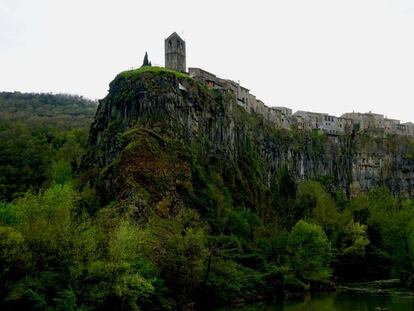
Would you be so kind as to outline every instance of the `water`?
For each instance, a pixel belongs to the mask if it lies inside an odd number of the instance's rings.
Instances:
[[[397,292],[386,294],[370,293],[344,292],[318,294],[306,297],[303,301],[289,302],[282,305],[267,306],[262,304],[224,309],[220,311],[414,311],[414,297],[412,293],[408,292]]]

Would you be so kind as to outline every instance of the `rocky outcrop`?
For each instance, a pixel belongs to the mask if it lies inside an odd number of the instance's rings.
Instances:
[[[368,190],[379,185],[387,186],[393,193],[413,197],[414,183],[414,142],[407,137],[376,137],[374,133],[360,133],[338,137],[316,132],[301,132],[297,130],[285,130],[277,129],[258,115],[248,113],[238,105],[234,96],[231,92],[212,90],[184,75],[157,68],[123,72],[111,84],[108,96],[101,101],[90,133],[89,144],[89,151],[83,162],[83,171],[88,171],[106,189],[113,187],[113,180],[108,182],[108,176],[102,173],[114,168],[115,162],[122,171],[122,160],[120,156],[131,143],[131,138],[126,134],[133,129],[145,130],[147,134],[159,141],[156,149],[160,152],[170,153],[168,145],[175,141],[181,143],[187,154],[191,154],[191,148],[195,143],[202,151],[203,157],[213,157],[223,163],[241,163],[243,151],[250,150],[260,163],[260,178],[264,185],[270,185],[272,179],[281,167],[287,166],[298,181],[310,179],[329,179],[331,183],[349,195]],[[185,156],[177,155],[163,160],[168,161],[177,160],[180,168],[166,165],[165,170],[183,170],[178,182],[182,184],[191,179],[191,172],[184,168]],[[152,148],[148,143],[141,143],[141,148]],[[131,172],[124,172],[123,178],[131,177]],[[168,191],[172,192],[178,189],[171,187]],[[169,143],[159,143],[166,139]],[[139,142],[134,145],[139,150]]]

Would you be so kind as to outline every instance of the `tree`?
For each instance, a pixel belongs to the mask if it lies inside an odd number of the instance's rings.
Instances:
[[[142,66],[143,67],[150,66],[148,67],[152,66],[152,65],[148,58],[148,54],[146,51],[145,54]]]
[[[315,224],[308,223],[300,219],[293,228],[289,236],[288,243],[291,256],[291,261],[292,267],[297,277],[306,279],[307,280],[321,280],[328,279],[331,274],[330,264],[331,258],[331,245],[321,227]]]

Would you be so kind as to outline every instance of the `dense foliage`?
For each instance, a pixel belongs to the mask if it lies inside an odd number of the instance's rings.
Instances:
[[[248,300],[266,299],[273,300],[282,299],[286,293],[301,293],[311,286],[326,288],[330,279],[337,267],[341,267],[341,273],[348,273],[363,262],[370,271],[357,277],[398,277],[411,282],[414,249],[413,220],[414,202],[395,200],[385,189],[377,189],[352,200],[344,211],[339,210],[332,199],[331,211],[319,211],[318,200],[329,197],[321,185],[315,182],[307,182],[299,185],[301,195],[296,198],[296,204],[303,204],[303,196],[313,203],[305,206],[306,215],[291,228],[279,227],[271,222],[265,222],[248,210],[218,205],[217,216],[204,221],[196,210],[183,209],[173,216],[161,217],[153,212],[148,214],[145,223],[140,222],[121,206],[109,206],[92,215],[79,208],[80,202],[88,194],[76,192],[70,182],[59,184],[37,194],[28,193],[14,202],[0,204],[0,262],[2,269],[0,273],[2,308],[26,307],[35,310],[82,310],[91,309],[114,310],[144,310],[185,308],[194,300],[205,306],[213,304],[226,304],[241,298]],[[341,265],[348,265],[346,270]]]
[[[72,170],[76,168],[80,161],[81,155],[86,143],[88,129],[96,109],[96,103],[77,96],[42,94],[0,93],[0,200],[9,201],[23,194],[28,190],[38,190],[49,185],[54,182],[61,182],[65,179],[70,179]]]
[[[12,123],[3,121],[0,130],[0,192],[0,285],[0,310],[177,310],[200,308],[209,309],[234,302],[262,300],[279,301],[308,290],[333,289],[332,281],[399,278],[409,286],[413,286],[414,248],[414,201],[392,195],[386,187],[378,187],[354,197],[347,197],[345,191],[330,183],[331,176],[302,182],[296,181],[288,167],[284,165],[269,181],[265,166],[249,136],[242,138],[238,156],[232,161],[222,161],[219,153],[210,153],[202,140],[187,144],[163,131],[167,127],[151,122],[152,127],[163,129],[157,132],[138,126],[119,134],[125,146],[111,164],[97,172],[103,184],[115,179],[108,192],[90,177],[73,174],[79,164],[86,142],[85,128],[40,126],[22,120]],[[323,135],[311,133],[316,144],[324,139]]]

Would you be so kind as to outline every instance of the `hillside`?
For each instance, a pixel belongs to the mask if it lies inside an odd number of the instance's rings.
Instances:
[[[0,201],[5,200],[9,201],[23,194],[29,190],[38,190],[50,184],[58,174],[71,175],[71,165],[75,167],[80,160],[82,150],[86,141],[87,133],[96,111],[97,103],[78,96],[66,95],[11,93],[1,92],[0,98]]]

